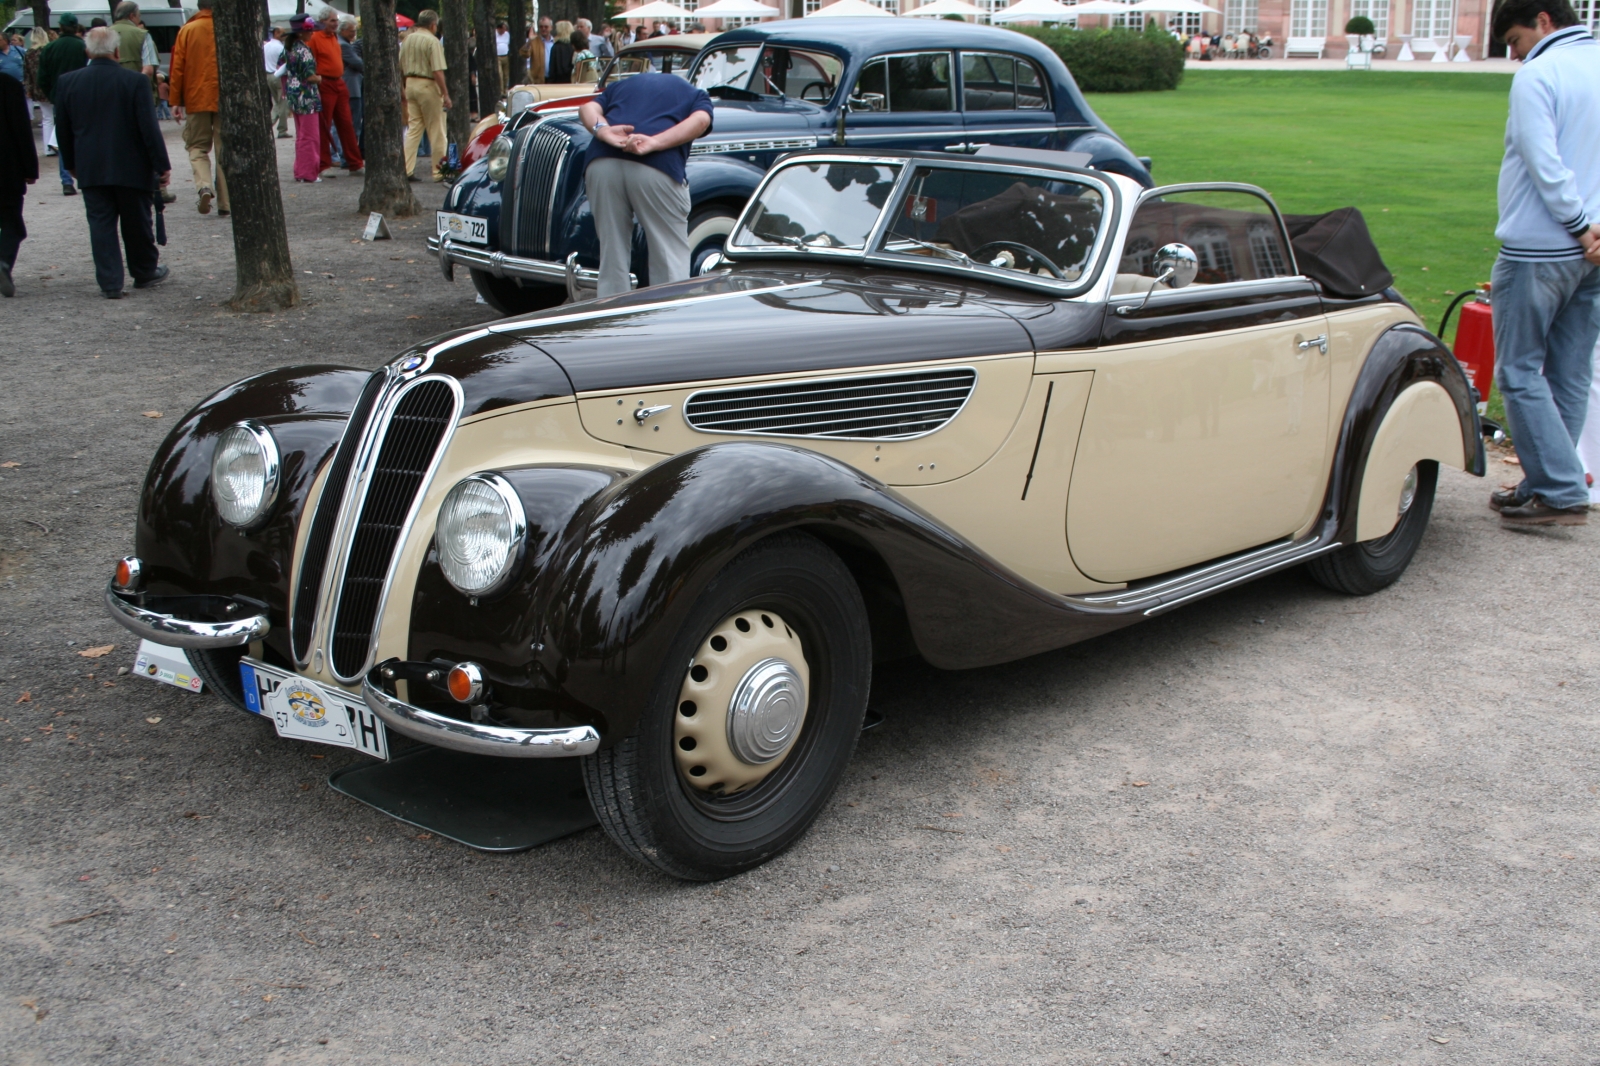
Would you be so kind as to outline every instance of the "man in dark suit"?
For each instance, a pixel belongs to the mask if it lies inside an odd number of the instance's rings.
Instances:
[[[12,271],[20,243],[27,235],[22,213],[25,187],[38,179],[38,162],[33,140],[30,109],[21,82],[9,77],[0,77],[0,296],[13,297],[15,292]]]
[[[86,40],[89,65],[62,77],[56,91],[57,136],[64,165],[82,187],[98,284],[106,299],[122,298],[124,273],[117,235],[119,222],[128,265],[136,289],[158,284],[169,274],[168,268],[160,265],[152,227],[153,191],[168,184],[171,167],[146,79],[118,65],[118,36],[109,28],[91,29]]]

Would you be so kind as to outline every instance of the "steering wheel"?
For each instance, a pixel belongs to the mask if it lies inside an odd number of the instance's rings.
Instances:
[[[1040,265],[1053,277],[1058,280],[1068,280],[1063,272],[1046,256],[1041,252],[1024,244],[1010,241],[995,241],[984,244],[970,253],[970,258],[987,265],[987,260],[984,254],[986,250],[1011,250],[1021,252]]]
[[[831,93],[828,85],[820,81],[814,81],[807,84],[802,88],[799,98],[804,101],[819,103],[826,103]],[[815,97],[807,95],[816,90]]]

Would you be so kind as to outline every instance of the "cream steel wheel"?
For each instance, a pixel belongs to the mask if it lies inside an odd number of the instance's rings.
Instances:
[[[809,688],[809,672],[800,638],[775,610],[747,610],[725,618],[698,648],[680,688],[674,726],[674,752],[682,779],[692,788],[715,795],[732,795],[762,781],[787,758],[804,726]]]

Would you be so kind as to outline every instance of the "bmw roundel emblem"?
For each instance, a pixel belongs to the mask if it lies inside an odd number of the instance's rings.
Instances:
[[[400,370],[405,373],[413,372],[422,368],[426,361],[425,357],[420,355],[413,355],[404,360],[400,366]]]

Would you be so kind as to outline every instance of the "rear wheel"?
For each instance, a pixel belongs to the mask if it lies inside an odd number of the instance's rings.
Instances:
[[[565,286],[534,283],[518,284],[518,279],[497,277],[485,271],[470,270],[472,281],[478,292],[489,305],[501,314],[507,316],[525,314],[558,306],[566,300],[567,294]]]
[[[1383,537],[1347,546],[1309,561],[1306,566],[1311,577],[1327,589],[1351,595],[1369,595],[1391,585],[1402,575],[1417,551],[1431,515],[1438,473],[1437,462],[1425,461],[1415,465],[1406,477],[1399,502],[1400,514],[1396,526]]]
[[[860,735],[870,683],[872,653],[866,610],[854,579],[837,555],[811,536],[786,534],[761,542],[732,561],[706,589],[676,641],[635,735],[584,759],[585,782],[597,817],[609,836],[629,854],[674,876],[691,880],[717,880],[761,864],[789,847],[814,821],[836,788]]]

